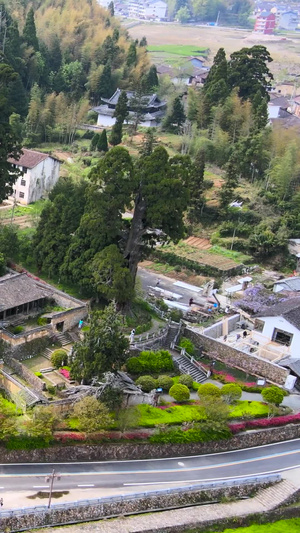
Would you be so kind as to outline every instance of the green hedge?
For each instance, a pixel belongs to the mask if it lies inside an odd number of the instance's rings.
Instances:
[[[126,365],[128,372],[133,374],[154,373],[158,373],[162,371],[171,371],[174,369],[174,365],[171,354],[166,350],[160,350],[155,352],[153,351],[144,351],[137,357],[132,357],[127,360]]]
[[[191,429],[184,431],[178,428],[160,432],[150,437],[150,443],[164,443],[168,444],[175,443],[202,442],[217,440],[227,439],[232,436],[230,429],[226,427],[216,430],[206,424],[202,426],[204,428],[199,427]]]
[[[9,450],[31,450],[44,448],[49,447],[50,441],[41,437],[31,437],[21,436],[19,437],[11,437],[6,444],[6,448]]]

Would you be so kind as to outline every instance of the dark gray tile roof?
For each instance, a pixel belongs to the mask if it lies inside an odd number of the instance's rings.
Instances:
[[[300,291],[300,277],[295,277],[286,278],[278,281],[273,284],[276,285],[280,285],[282,286],[284,290],[295,291]]]
[[[263,308],[260,312],[255,315],[257,318],[262,317],[269,317],[281,316],[287,320],[290,323],[300,330],[300,296],[295,298],[290,298],[282,301],[270,307]]]
[[[33,168],[43,161],[49,157],[50,157],[57,160],[57,158],[49,154],[23,148],[22,149],[22,154],[18,160],[11,158],[8,159],[8,162],[19,166],[23,166],[30,169]]]
[[[287,358],[285,358],[279,362],[280,366],[282,366],[288,368],[294,372],[299,378],[300,376],[300,359],[297,359],[289,357]]]
[[[0,311],[2,311],[16,307],[37,300],[51,296],[52,294],[51,290],[45,288],[40,285],[33,279],[29,277],[25,272],[21,274],[14,274],[9,277],[7,275],[0,279]]]

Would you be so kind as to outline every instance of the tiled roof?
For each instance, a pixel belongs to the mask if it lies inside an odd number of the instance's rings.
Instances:
[[[289,323],[293,325],[300,330],[300,296],[299,297],[287,299],[276,304],[270,307],[263,308],[260,312],[255,315],[257,317],[271,317],[280,316],[286,319]]]
[[[37,300],[51,296],[51,290],[42,287],[25,273],[15,274],[9,276],[0,277],[0,311],[2,311],[28,303]]]
[[[29,169],[33,168],[43,161],[49,157],[51,157],[54,159],[58,159],[50,155],[40,152],[34,150],[30,150],[25,148],[22,148],[22,154],[18,160],[11,158],[8,159],[8,162],[19,166],[23,166],[29,168]]]
[[[161,102],[160,100],[155,93],[154,94],[148,95],[143,95],[142,98],[143,105],[146,107],[152,106],[159,107],[165,105],[165,102]],[[101,98],[102,101],[109,104],[113,105],[117,104],[122,91],[118,88],[113,95],[109,99]],[[127,96],[129,104],[130,106],[130,100],[134,98],[135,96],[135,92],[133,91],[126,91]],[[97,111],[97,107],[93,109]]]

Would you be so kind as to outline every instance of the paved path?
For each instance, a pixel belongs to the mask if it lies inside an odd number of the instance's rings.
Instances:
[[[77,533],[81,532],[90,533],[145,533],[150,530],[161,531],[165,528],[183,526],[189,527],[210,522],[212,519],[218,521],[225,518],[245,516],[254,513],[262,513],[274,509],[284,502],[287,498],[293,494],[298,487],[288,480],[284,480],[280,484],[270,487],[259,492],[256,497],[246,500],[223,504],[194,506],[194,507],[168,511],[159,512],[109,520],[105,520],[86,524],[74,525],[68,527],[68,533]],[[64,527],[54,528],[39,530],[44,533],[67,533]]]

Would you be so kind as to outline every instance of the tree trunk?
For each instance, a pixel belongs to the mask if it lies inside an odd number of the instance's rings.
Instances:
[[[128,263],[128,267],[134,281],[136,277],[137,272],[138,264],[141,258],[142,237],[145,233],[145,229],[143,221],[146,211],[146,203],[142,196],[141,191],[139,191],[135,200],[135,205],[134,214],[124,254],[125,259]]]

